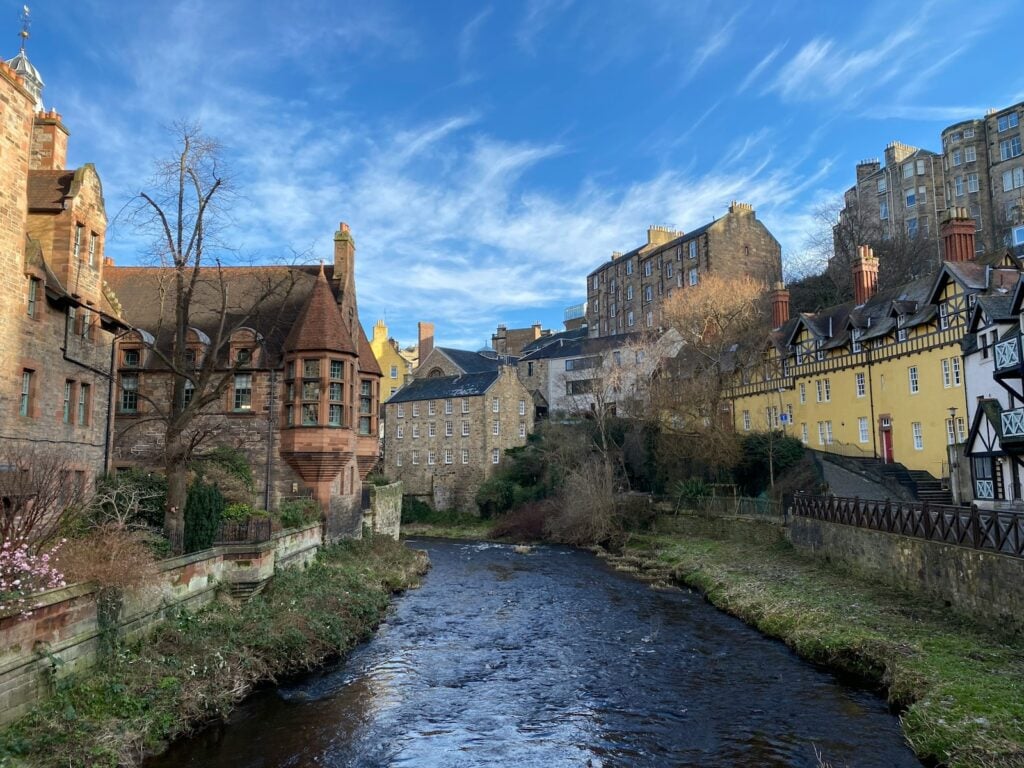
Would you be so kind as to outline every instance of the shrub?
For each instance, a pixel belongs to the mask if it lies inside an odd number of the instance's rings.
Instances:
[[[582,546],[607,543],[616,534],[616,514],[614,494],[615,490],[614,473],[610,465],[601,460],[591,460],[569,471],[566,476],[560,502],[554,514],[547,519],[545,528],[553,541]]]
[[[374,472],[367,475],[366,482],[376,486],[383,486],[391,484],[393,481],[382,473]]]
[[[518,486],[512,481],[499,477],[495,477],[487,480],[481,485],[474,499],[482,518],[489,518],[510,510],[514,505]]]
[[[403,495],[401,517],[401,523],[405,524],[421,522],[429,522],[436,514],[430,505],[415,497],[410,495]]]
[[[255,518],[264,518],[268,516],[267,510],[257,509],[248,504],[235,503],[233,504],[228,504],[221,513],[221,518],[223,521],[236,522],[240,522]]]
[[[671,490],[671,494],[677,508],[691,506],[698,500],[712,495],[712,488],[700,478],[688,478],[674,483]]]
[[[552,510],[552,503],[545,501],[534,501],[525,504],[497,518],[489,533],[492,538],[507,539],[518,541],[538,541],[544,539],[545,523]]]
[[[59,543],[49,551],[33,552],[27,543],[15,544],[6,540],[0,547],[0,611],[5,612],[10,609],[20,610],[23,617],[31,615],[30,596],[38,592],[64,586],[66,582],[64,575],[56,568],[55,557],[63,543]]]
[[[163,527],[167,490],[166,478],[158,474],[133,468],[107,475],[98,481],[95,494],[88,510],[89,523],[101,526],[109,522],[117,522],[123,525],[146,525],[158,528]]]
[[[312,499],[294,499],[282,501],[277,510],[277,518],[282,528],[299,528],[319,520],[321,516],[319,505]]]
[[[198,480],[189,489],[184,515],[184,549],[185,553],[197,551],[212,547],[225,505],[223,496],[217,487]]]
[[[251,504],[254,500],[254,492],[255,484],[248,458],[244,452],[239,449],[228,446],[218,446],[199,457],[193,462],[197,472],[207,484],[216,485],[228,503]]]
[[[144,534],[130,531],[115,524],[109,523],[94,530],[82,538],[69,540],[59,554],[59,564],[69,580],[94,583],[102,588],[122,588],[138,586],[151,582],[158,574],[155,557],[144,539]]]

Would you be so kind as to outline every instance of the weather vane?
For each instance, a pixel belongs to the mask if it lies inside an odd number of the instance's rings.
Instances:
[[[25,43],[29,36],[29,29],[31,22],[29,5],[24,5],[21,13],[22,28],[19,34],[21,38],[21,51],[24,52],[25,48]]]

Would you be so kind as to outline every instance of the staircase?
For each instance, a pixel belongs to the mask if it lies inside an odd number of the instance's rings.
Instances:
[[[953,505],[953,500],[950,491],[942,488],[942,483],[928,472],[920,470],[910,470],[900,463],[883,463],[880,459],[861,457],[850,457],[820,452],[821,458],[835,463],[851,471],[857,472],[873,479],[894,492],[894,496],[934,504]]]
[[[927,472],[919,470],[907,470],[916,487],[916,496],[918,500],[932,504],[953,505],[953,500],[950,491],[942,488],[942,483]]]

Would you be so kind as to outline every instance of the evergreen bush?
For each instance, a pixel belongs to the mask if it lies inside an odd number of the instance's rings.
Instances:
[[[189,489],[184,515],[184,552],[189,553],[212,547],[225,506],[224,499],[218,487],[196,480]]]

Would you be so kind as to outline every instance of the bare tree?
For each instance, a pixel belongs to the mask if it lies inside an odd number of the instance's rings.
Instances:
[[[243,291],[233,286],[224,263],[230,251],[220,238],[229,223],[226,205],[233,193],[217,142],[203,135],[198,125],[183,123],[173,126],[178,145],[172,157],[159,162],[149,190],[140,192],[129,217],[141,232],[151,235],[153,260],[161,267],[159,295],[152,298],[160,303],[159,321],[152,331],[151,353],[165,374],[169,391],[164,398],[150,398],[151,417],[163,424],[163,462],[168,482],[164,529],[176,553],[183,547],[183,522],[190,462],[199,445],[217,431],[215,425],[201,416],[225,395],[242,361],[226,359],[230,342],[237,329],[267,324],[259,319],[264,303],[280,308],[282,301],[268,302],[269,298],[286,296],[294,287],[296,274],[287,268],[261,270],[259,278],[248,281]],[[206,329],[200,356],[188,341],[199,316]]]
[[[67,453],[54,449],[14,447],[8,445],[0,451],[0,542],[14,546],[27,542],[34,550],[45,545],[56,537],[64,520],[77,509],[76,503],[84,489],[84,473],[75,474],[71,458]]]

